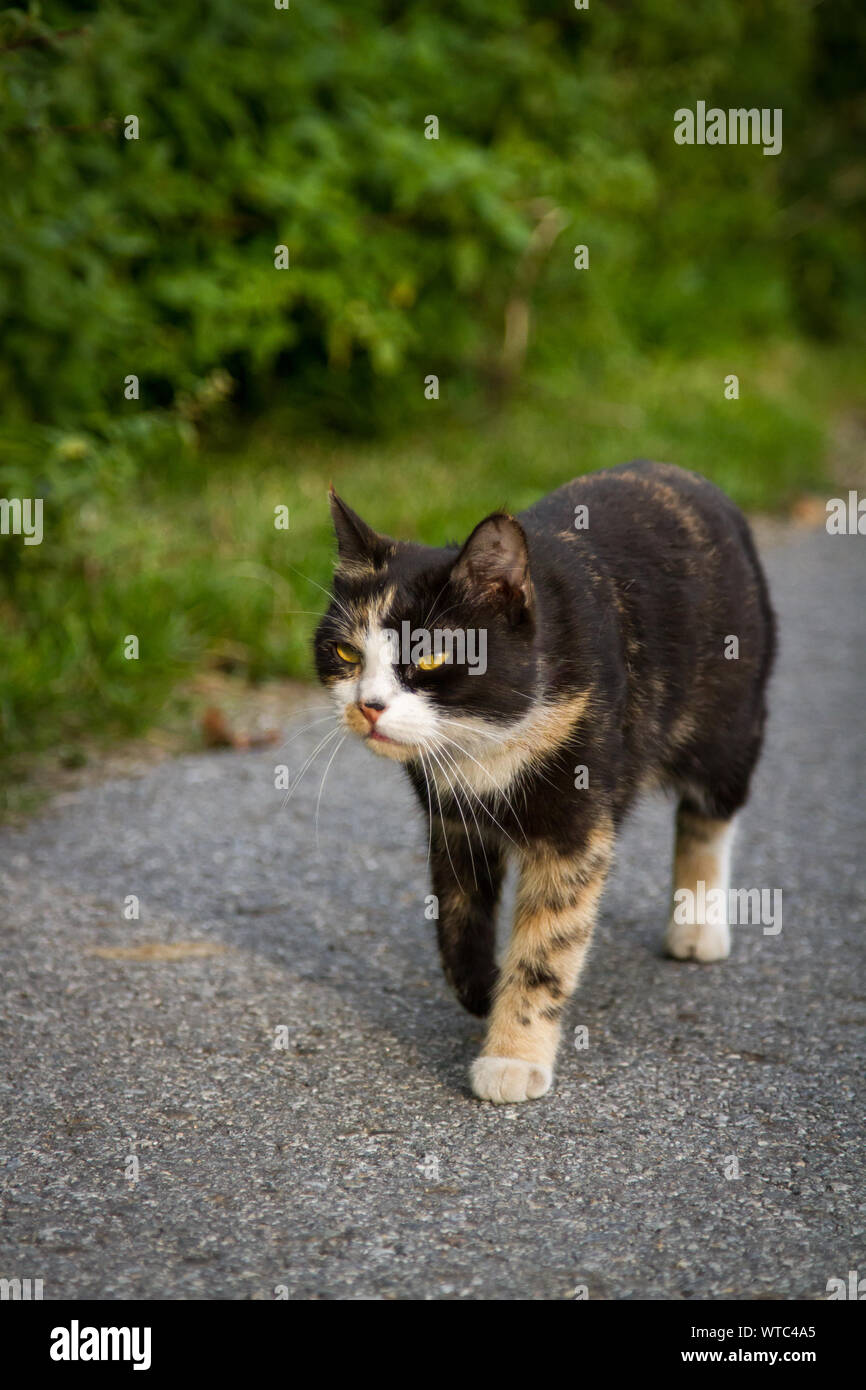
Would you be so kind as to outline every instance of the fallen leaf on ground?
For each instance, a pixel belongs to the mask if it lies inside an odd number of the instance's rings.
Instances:
[[[827,517],[827,507],[824,499],[810,494],[805,494],[796,499],[791,506],[790,511],[791,518],[796,524],[811,527],[817,527],[826,523]]]
[[[202,719],[202,729],[205,745],[211,747],[231,747],[236,746],[236,738],[231,729],[225,714],[216,707],[210,706],[204,712]]]
[[[224,712],[215,706],[208,706],[202,717],[202,732],[205,745],[209,747],[232,747],[238,749],[245,749],[269,746],[279,741],[278,731],[271,729],[265,730],[257,734],[238,733],[233,730]]]

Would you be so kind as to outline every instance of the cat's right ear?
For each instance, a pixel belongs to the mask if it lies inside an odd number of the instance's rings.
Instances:
[[[379,534],[370,527],[339,497],[331,486],[329,490],[329,499],[332,518],[336,536],[340,562],[380,564],[388,549],[393,543],[390,538]]]

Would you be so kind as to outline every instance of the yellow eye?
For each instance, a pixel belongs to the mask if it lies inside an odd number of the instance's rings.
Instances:
[[[357,650],[349,646],[337,644],[336,649],[338,656],[345,662],[352,664],[358,664],[361,660],[361,655]]]
[[[445,663],[448,659],[448,653],[444,651],[437,653],[432,653],[428,656],[420,658],[417,663],[418,669],[426,672],[436,669]]]

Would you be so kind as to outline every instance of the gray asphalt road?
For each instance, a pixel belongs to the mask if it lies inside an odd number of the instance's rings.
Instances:
[[[567,1023],[588,1028],[589,1048],[564,1047],[554,1094],[522,1107],[483,1106],[469,1095],[465,1075],[481,1030],[447,995],[424,909],[426,836],[397,770],[346,744],[330,770],[315,837],[316,773],[284,811],[272,777],[277,759],[297,767],[323,725],[303,733],[282,752],[191,756],[132,779],[74,793],[28,828],[0,833],[2,989],[0,1277],[43,1278],[45,1297],[272,1299],[280,1287],[292,1298],[569,1299],[583,1285],[591,1298],[822,1298],[829,1278],[866,1270],[862,1105],[864,986],[864,540],[807,532],[764,547],[783,632],[769,744],[739,838],[737,882],[783,890],[783,931],[774,937],[752,926],[736,930],[732,960],[714,967],[666,962],[658,951],[667,905],[672,812],[662,800],[645,804],[625,831],[589,966]],[[209,956],[176,960],[107,959],[93,949],[193,941],[223,949]],[[140,920],[123,919],[126,895],[140,896]]]

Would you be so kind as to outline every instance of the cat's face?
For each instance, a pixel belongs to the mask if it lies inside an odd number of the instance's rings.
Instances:
[[[532,710],[537,681],[532,591],[525,538],[517,521],[498,513],[481,522],[464,546],[439,549],[393,541],[374,532],[332,492],[330,500],[341,560],[334,576],[332,601],[315,634],[315,659],[319,678],[333,693],[341,721],[377,754],[407,763],[435,749],[440,757],[479,756],[498,733],[520,723]]]

